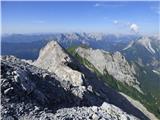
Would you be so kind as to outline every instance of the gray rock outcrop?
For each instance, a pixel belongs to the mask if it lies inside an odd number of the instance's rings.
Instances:
[[[94,65],[97,70],[102,74],[105,74],[106,71],[109,75],[111,75],[117,80],[135,88],[139,91],[142,92],[140,89],[139,84],[135,76],[135,71],[133,67],[129,65],[125,58],[120,52],[116,52],[112,54],[103,50],[95,49],[97,50],[95,50],[91,48],[85,48],[79,47],[76,49],[76,53],[83,58],[87,59],[90,63]]]
[[[50,72],[54,72],[57,76],[64,80],[72,82],[72,85],[75,86],[81,86],[83,82],[83,74],[79,72],[72,69],[66,65],[72,62],[72,59],[70,57],[60,45],[55,41],[51,41],[42,49],[41,50],[38,58],[34,63],[34,65],[40,67],[44,69],[46,69]]]

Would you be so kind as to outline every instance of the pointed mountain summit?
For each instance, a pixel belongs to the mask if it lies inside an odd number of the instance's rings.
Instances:
[[[62,79],[63,79],[72,83],[73,86],[81,86],[83,82],[83,74],[68,67],[68,65],[72,63],[73,65],[73,59],[67,53],[58,43],[57,41],[50,41],[44,48],[40,50],[40,53],[38,59],[34,62],[34,66],[35,65],[44,69],[48,70],[49,72],[53,72],[59,77]]]

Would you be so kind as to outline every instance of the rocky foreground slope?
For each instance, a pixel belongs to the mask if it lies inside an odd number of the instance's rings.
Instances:
[[[118,120],[134,120],[138,119],[147,120],[148,118],[140,111],[135,107],[124,97],[120,94],[110,88],[97,78],[96,75],[91,72],[68,54],[57,42],[52,41],[47,44],[46,48],[42,49],[40,53],[40,57],[32,65],[23,60],[18,59],[12,56],[1,57],[1,97],[2,119],[21,120],[34,120],[39,119],[43,120],[50,119],[56,120],[67,119],[99,119],[104,120],[102,119],[111,120],[109,119]]]

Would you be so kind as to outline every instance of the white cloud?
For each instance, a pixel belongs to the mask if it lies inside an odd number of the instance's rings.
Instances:
[[[116,27],[118,27],[120,29],[124,29],[128,31],[128,30],[134,32],[134,33],[138,33],[139,31],[139,27],[140,29],[139,25],[138,25],[135,23],[134,23],[123,21],[119,20],[121,21],[115,20],[111,21],[114,22],[112,23],[116,25]]]
[[[118,24],[119,22],[116,20],[113,21],[114,24]]]
[[[130,25],[130,30],[136,33],[139,31],[139,26],[138,25],[133,23],[133,24]]]

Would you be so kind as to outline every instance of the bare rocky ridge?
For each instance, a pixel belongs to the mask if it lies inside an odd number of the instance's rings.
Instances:
[[[50,72],[53,72],[62,79],[72,82],[72,85],[77,86],[81,86],[83,82],[83,74],[77,71],[71,69],[70,67],[66,66],[67,63],[71,63],[72,61],[72,60],[69,56],[69,55],[65,53],[65,51],[58,43],[54,41],[50,41],[40,52],[38,59],[34,62],[34,66],[35,65],[44,69],[46,69]]]
[[[112,75],[115,79],[125,83],[135,88],[139,91],[142,92],[140,88],[139,87],[139,83],[134,75],[135,75],[135,71],[133,67],[129,65],[125,58],[120,52],[116,52],[112,54],[103,50],[95,49],[97,50],[95,50],[91,48],[86,48],[78,47],[75,52],[83,58],[87,59],[90,63],[94,65],[96,69],[100,71],[101,74],[105,74],[106,70],[108,73],[108,74]]]
[[[84,117],[86,119],[102,119],[110,120],[111,119],[116,120],[120,119],[123,120],[127,119],[134,120],[138,119],[147,120],[149,119],[140,111],[135,107],[124,97],[115,91],[110,88],[97,78],[96,75],[82,65],[72,57],[56,42],[52,41],[53,42],[48,43],[46,47],[41,50],[38,60],[31,64],[22,60],[16,58],[12,56],[6,56],[1,58],[1,78],[2,110],[2,119],[17,119],[34,120],[39,119],[43,120],[50,119],[80,119]]]

